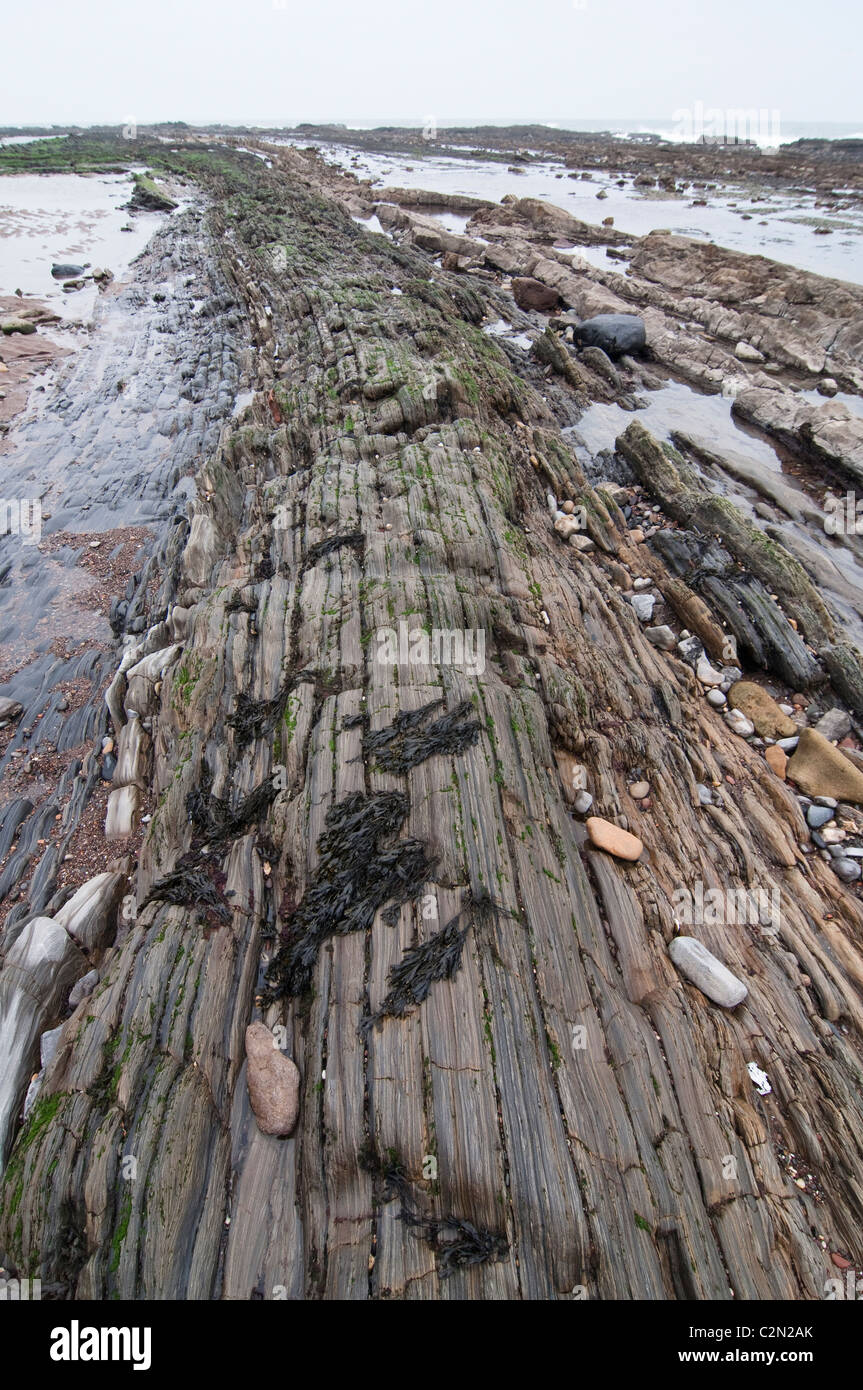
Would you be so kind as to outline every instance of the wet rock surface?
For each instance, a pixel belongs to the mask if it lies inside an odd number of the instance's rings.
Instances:
[[[589,402],[637,393],[644,367],[579,357],[574,342],[516,306],[502,271],[445,270],[402,229],[371,238],[352,219],[358,189],[287,150],[269,168],[237,155],[194,161],[203,199],[193,240],[177,217],[123,295],[134,295],[144,405],[130,421],[107,388],[118,361],[108,354],[95,399],[59,392],[49,411],[20,424],[21,442],[51,440],[51,524],[74,534],[138,523],[154,530],[103,651],[76,657],[90,684],[81,712],[56,710],[57,660],[42,651],[0,691],[24,707],[3,756],[40,754],[36,728],[88,751],[41,800],[27,781],[1,810],[0,894],[23,884],[4,931],[0,991],[19,990],[30,1040],[11,1084],[0,1214],[0,1253],[78,1298],[249,1298],[280,1285],[291,1298],[567,1298],[578,1284],[598,1298],[820,1298],[829,1264],[815,1229],[833,1249],[854,1247],[863,1211],[861,904],[855,884],[856,806],[841,810],[836,861],[770,763],[752,721],[737,733],[706,696],[745,677],[785,681],[804,753],[815,734],[800,722],[852,703],[859,662],[803,568],[713,495],[693,465],[634,427],[619,450],[631,473],[614,485],[592,487],[560,430]],[[93,939],[68,934],[82,904],[55,883],[66,845],[39,845],[69,791],[80,815],[109,738],[113,795],[149,807],[132,858],[97,890],[112,902]],[[583,316],[617,309],[618,293],[555,262],[549,238],[578,230],[524,200],[473,217],[505,231],[496,246]],[[678,936],[674,898],[706,889],[781,892],[779,925],[703,917]],[[63,947],[38,1001],[14,972],[38,931]],[[190,275],[199,254],[208,290],[189,330],[195,296],[152,300],[167,264]],[[249,1038],[298,1070],[250,1100]],[[42,1033],[64,1026],[25,1126],[17,1116]],[[482,331],[505,311],[546,350],[528,355]],[[793,1185],[780,1155],[802,1151],[819,1177],[819,1202]],[[48,594],[16,553],[15,590],[43,608]],[[244,344],[251,404],[229,421]],[[297,1127],[280,1142],[257,1122],[275,1100],[277,1133],[287,1133],[296,1080]],[[91,463],[77,496],[60,487],[78,452]],[[556,529],[558,509],[594,546],[581,552]],[[159,397],[146,362],[178,356]],[[101,459],[103,438],[120,439],[136,466]],[[434,646],[434,630],[462,637],[461,660]],[[135,1154],[141,1182],[120,1182],[121,1154]],[[770,1094],[754,1090],[749,1065],[770,1076]],[[704,655],[718,686],[697,677]],[[851,756],[821,741],[855,775]]]

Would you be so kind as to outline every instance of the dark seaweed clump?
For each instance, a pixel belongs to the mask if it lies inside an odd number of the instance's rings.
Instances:
[[[209,927],[216,927],[229,922],[231,915],[225,899],[234,895],[231,891],[225,892],[226,877],[215,862],[200,858],[197,853],[187,853],[177,864],[174,870],[161,880],[151,889],[142,906],[155,902],[159,902],[196,909]]]
[[[431,724],[427,724],[428,716],[443,705],[443,701],[439,699],[417,710],[400,712],[389,727],[366,734],[364,741],[364,755],[374,755],[376,769],[396,773],[406,773],[430,757],[439,754],[460,754],[477,742],[482,725],[475,716],[472,701],[464,700]]]
[[[409,812],[408,798],[402,793],[379,793],[368,797],[358,792],[329,809],[325,829],[318,842],[319,863],[317,875],[283,931],[285,943],[267,969],[268,989],[261,995],[264,1005],[286,995],[300,994],[308,988],[321,945],[331,936],[369,929],[378,910],[391,901],[398,903],[416,899],[433,873],[437,860],[429,856],[423,843],[415,838],[402,839],[387,848],[380,843],[400,830]]]
[[[468,1220],[450,1215],[437,1218],[424,1216],[417,1209],[410,1192],[410,1180],[396,1149],[387,1149],[385,1158],[379,1155],[372,1142],[368,1141],[358,1156],[359,1166],[373,1176],[383,1202],[399,1199],[401,1203],[399,1218],[414,1230],[418,1239],[425,1239],[437,1257],[439,1278],[448,1278],[460,1268],[505,1258],[509,1251],[508,1243],[503,1236],[478,1227]],[[453,1232],[452,1238],[442,1239],[443,1232]]]
[[[459,968],[464,943],[471,923],[459,930],[460,913],[430,939],[406,951],[398,964],[389,973],[389,991],[377,1012],[364,1016],[360,1024],[360,1031],[366,1034],[386,1017],[401,1017],[426,999],[434,982],[453,976]]]
[[[186,797],[186,809],[193,826],[202,839],[217,846],[222,845],[245,834],[251,826],[261,820],[278,794],[278,788],[274,786],[271,780],[265,780],[245,796],[234,809],[225,798],[213,796],[211,789],[212,783],[212,774],[205,768],[199,783]]]
[[[439,1219],[424,1217],[415,1212],[404,1202],[398,1218],[416,1230],[417,1237],[425,1240],[437,1256],[439,1263],[438,1273],[441,1279],[448,1278],[459,1269],[473,1265],[505,1258],[508,1253],[508,1243],[503,1236],[475,1226],[472,1222],[451,1215]],[[447,1229],[455,1232],[454,1238],[443,1241],[441,1233]]]
[[[363,552],[365,541],[364,534],[360,531],[330,537],[317,543],[310,548],[305,559],[304,569],[314,565],[317,561],[343,546],[349,546],[359,553]]]
[[[238,692],[235,709],[226,722],[236,731],[239,748],[245,747],[257,737],[272,733],[284,713],[290,692],[290,686],[286,686],[274,698],[267,700],[255,700],[242,692]]]

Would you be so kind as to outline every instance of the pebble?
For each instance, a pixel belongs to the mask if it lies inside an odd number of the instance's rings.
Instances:
[[[643,591],[652,587],[653,582],[650,578],[642,577],[638,577],[633,580],[633,588],[637,591]]]
[[[576,797],[574,801],[574,810],[581,815],[587,815],[593,804],[594,796],[585,790],[581,790]]]
[[[726,696],[721,690],[714,688],[707,691],[707,699],[712,706],[718,709],[723,708],[727,702]]]
[[[644,848],[643,843],[638,837],[602,818],[594,816],[587,819],[586,826],[592,844],[619,858],[629,861],[635,861],[640,858]]]
[[[744,716],[742,712],[736,709],[732,709],[726,712],[726,720],[733,731],[743,738],[751,737],[755,731],[753,723]]]
[[[827,827],[821,832],[823,840],[828,846],[841,844],[846,838],[846,830],[836,827]]]
[[[785,780],[787,763],[787,754],[777,745],[771,745],[765,751],[765,759],[773,771],[781,780]]]
[[[678,652],[682,659],[688,663],[694,666],[696,662],[703,653],[703,649],[701,641],[697,637],[689,636],[680,640],[677,645]]]
[[[639,620],[643,623],[648,623],[652,617],[656,601],[655,596],[647,594],[635,594],[631,600],[633,608]]]
[[[565,500],[561,505],[562,510],[566,515],[572,514],[575,510],[575,503],[571,500]]]
[[[641,528],[636,527],[631,529],[629,532],[629,539],[634,543],[639,543],[643,542],[645,538],[644,533]]]
[[[799,735],[777,740],[776,746],[788,753],[794,751],[797,747],[799,740]]]
[[[245,1038],[247,1065],[247,1082],[251,1106],[260,1130],[265,1134],[288,1136],[295,1127],[299,1110],[300,1077],[295,1063],[275,1046],[274,1035],[262,1022],[255,1022],[247,1028]]]
[[[697,938],[690,936],[676,936],[668,946],[669,954],[677,969],[709,998],[722,1007],[734,1008],[745,999],[748,991],[744,983],[735,977]]]
[[[696,789],[700,804],[704,806],[713,804],[714,798],[712,789],[703,784],[697,784]]]
[[[715,687],[719,686],[723,682],[723,677],[722,673],[714,668],[708,659],[706,655],[702,654],[699,658],[696,664],[696,675],[698,680],[704,685]]]
[[[807,822],[810,828],[817,829],[827,824],[834,817],[831,808],[818,805],[811,805],[808,810],[806,816]]]
[[[863,873],[860,863],[848,857],[833,859],[832,864],[834,871],[843,882],[849,883],[858,881]]]
[[[676,639],[672,630],[668,625],[662,625],[661,626],[649,627],[645,629],[645,637],[655,646],[666,651],[674,649]]]
[[[649,795],[650,789],[649,783],[645,781],[639,781],[629,785],[628,789],[631,796],[636,800],[640,800],[645,798]]]

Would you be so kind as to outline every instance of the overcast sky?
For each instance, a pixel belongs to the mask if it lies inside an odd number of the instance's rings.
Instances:
[[[671,117],[676,108],[695,107],[778,109],[783,121],[847,121],[863,124],[860,72],[863,9],[857,0],[652,0],[334,0],[94,0],[5,3],[1,30],[4,53],[0,83],[0,124],[187,121],[362,122],[388,118],[421,125],[430,115],[441,125],[454,118],[571,121],[581,118]]]

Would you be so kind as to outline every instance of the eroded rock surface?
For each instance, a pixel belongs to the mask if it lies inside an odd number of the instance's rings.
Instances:
[[[2,1184],[0,1251],[78,1298],[253,1298],[283,1288],[291,1298],[567,1298],[578,1285],[597,1298],[821,1298],[831,1250],[856,1248],[863,1214],[861,903],[817,854],[794,794],[706,700],[695,670],[705,645],[730,687],[727,615],[662,564],[607,489],[592,489],[560,433],[558,416],[591,391],[606,400],[615,384],[557,340],[520,370],[483,329],[504,302],[498,282],[436,268],[420,247],[365,235],[302,157],[284,152],[270,171],[239,157],[194,165],[208,198],[206,228],[255,345],[254,402],[202,455],[186,544],[167,600],[145,607],[141,644],[108,695],[115,724],[147,717],[151,741],[123,740],[124,771],[149,787],[155,807],[138,856],[134,910],[99,967],[99,985],[68,1021],[29,1122],[18,1134]],[[806,636],[836,634],[808,578],[738,517],[720,509],[671,454],[633,427],[625,447],[684,529],[720,516],[738,565],[757,564]],[[700,921],[689,930],[739,985],[719,1006],[676,969],[674,894],[701,886],[782,892],[779,928]],[[284,1143],[260,1132],[243,1078],[250,1028],[299,1066],[299,1125]],[[646,576],[697,637],[693,648],[653,644],[621,590],[626,575]],[[649,850],[629,863],[589,843],[572,799]],[[556,531],[548,494],[582,509],[592,551],[578,551]],[[553,211],[495,209],[509,227],[530,216],[536,237],[565,229]],[[818,1198],[794,1186],[779,1153],[799,1152],[818,1176]],[[778,635],[770,651],[810,678],[817,658]],[[769,1097],[752,1086],[755,1062],[771,1077]],[[585,282],[570,299],[615,298]],[[135,1156],[138,1181],[123,1180],[125,1155]]]

